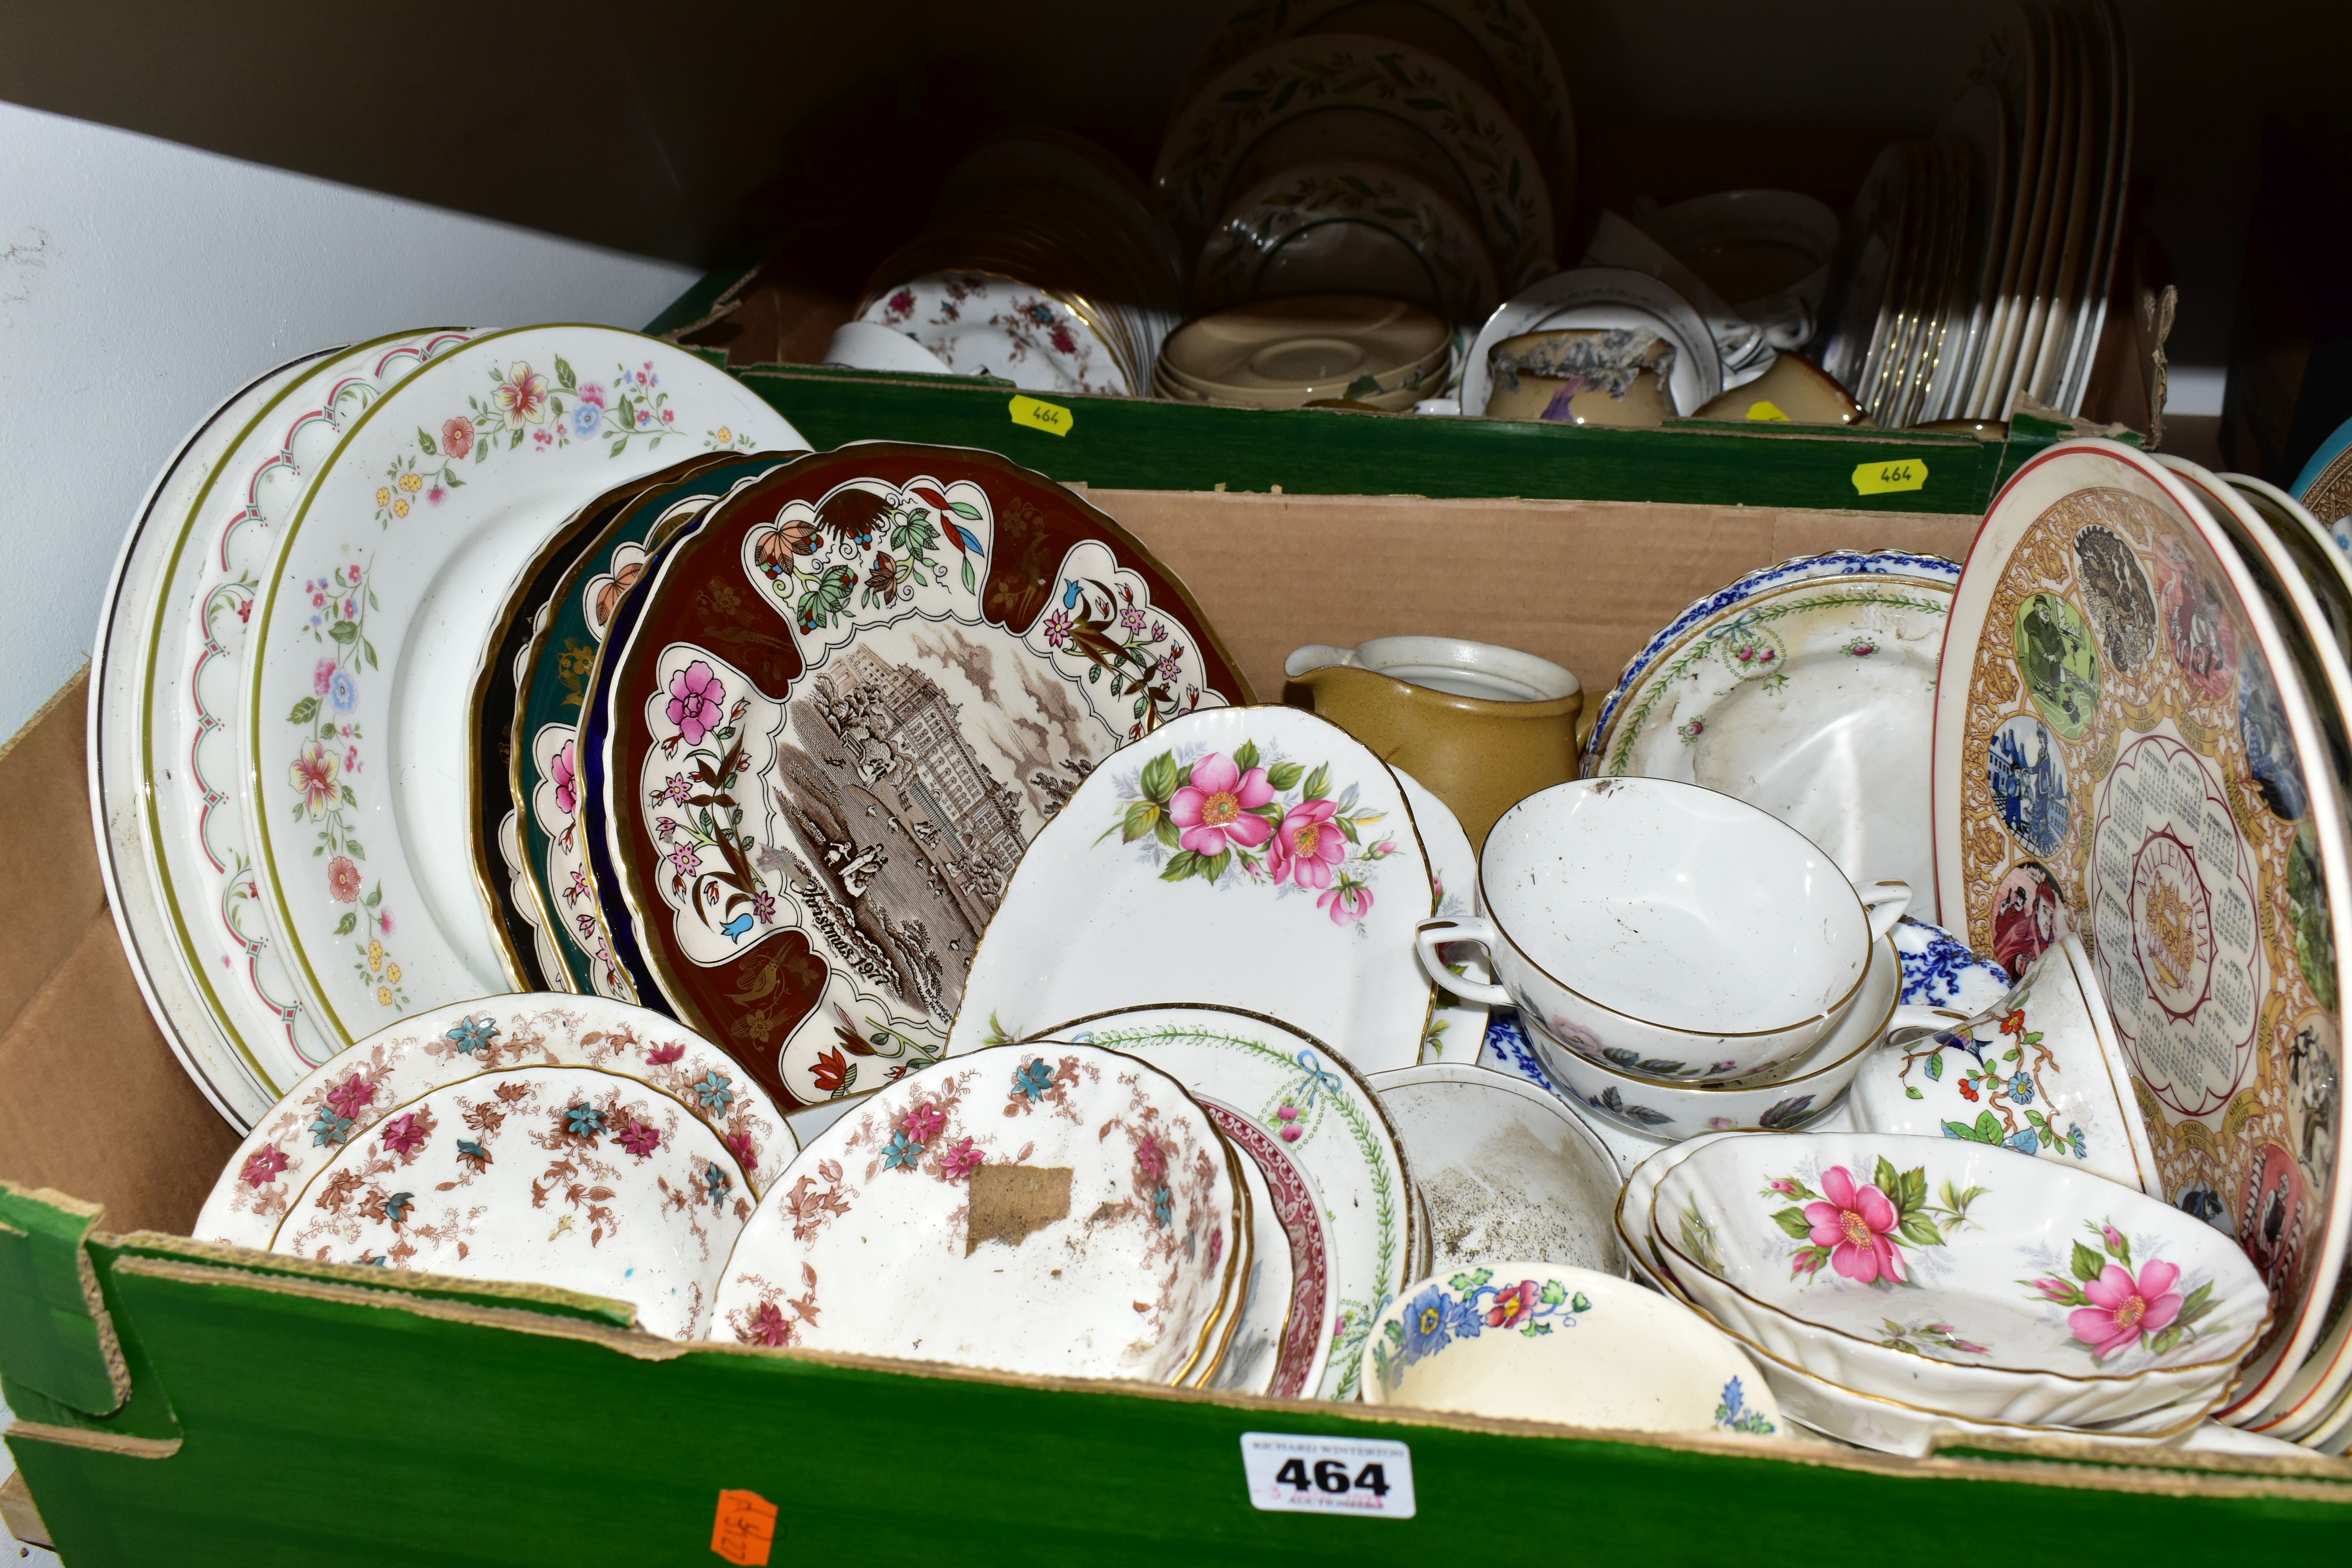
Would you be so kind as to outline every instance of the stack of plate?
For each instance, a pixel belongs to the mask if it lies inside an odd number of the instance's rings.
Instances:
[[[1265,300],[1191,321],[1168,338],[1153,389],[1162,398],[1266,408],[1298,407],[1311,403],[1339,401],[1398,411],[1435,394],[1446,378],[1454,339],[1444,322],[1428,311],[1402,301],[1367,295],[1301,295]]]
[[[224,1115],[249,1127],[310,1071],[354,1042],[414,1014],[507,990],[592,994],[666,1012],[721,1048],[783,1110],[870,1089],[940,1053],[975,950],[1025,845],[1115,748],[1194,710],[1247,699],[1246,687],[1180,585],[1112,521],[1054,483],[986,454],[872,444],[792,462],[798,434],[742,384],[669,344],[600,327],[409,333],[290,364],[231,398],[174,460],[131,532],[109,597],[93,684],[93,795],[111,904],[158,1023]]]
[[[2121,247],[2134,90],[2127,43],[2113,0],[2018,0],[1968,68],[1934,141],[1891,145],[1874,168],[1851,214],[1821,339],[1822,362],[1882,426],[2003,418],[2021,396],[2072,414],[2081,406],[2104,325],[2116,258]]]
[[[2342,1010],[2352,938],[2352,874],[2345,736],[2352,726],[2352,577],[2324,529],[2281,491],[2107,442],[2084,439],[2055,447],[2029,462],[1996,499],[1955,592],[1937,688],[1932,795],[1941,924],[2018,973],[2071,929],[2089,955],[2146,1121],[2156,1170],[2150,1190],[2236,1239],[2269,1287],[2273,1313],[2220,1416],[2252,1430],[2339,1450],[2352,1435],[2352,1342],[2340,1288],[2352,1191],[2342,1153]],[[2029,782],[2013,764],[2037,758]]]
[[[1696,1139],[1654,1155],[1636,1168],[1617,1205],[1618,1236],[1642,1275],[1740,1342],[1762,1370],[1785,1413],[1818,1431],[1867,1447],[1923,1454],[1942,1438],[2075,1431],[2123,1442],[2178,1442],[2226,1396],[2241,1359],[2269,1322],[2262,1279],[2231,1244],[2166,1205],[2088,1173],[1960,1140],[1831,1132],[1786,1138],[1730,1134]]]
[[[861,321],[901,331],[958,374],[998,375],[1031,390],[1138,395],[1149,384],[1160,342],[1175,321],[1184,265],[1173,236],[1141,182],[1115,158],[1082,138],[1045,129],[1004,132],[981,144],[950,173],[924,233],[878,264],[856,315]]]
[[[1206,312],[1282,294],[1362,293],[1406,300],[1465,331],[1486,318],[1501,299],[1553,270],[1557,227],[1574,190],[1573,135],[1566,84],[1543,27],[1517,0],[1420,0],[1372,8],[1318,1],[1300,5],[1240,7],[1212,41],[1181,95],[1152,177],[1192,258],[1192,308]]]

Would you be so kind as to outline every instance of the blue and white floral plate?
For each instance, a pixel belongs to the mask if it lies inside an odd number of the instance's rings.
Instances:
[[[1790,560],[1751,574],[1688,607],[1637,653],[1603,704],[1581,760],[1584,776],[1640,775],[1697,783],[1766,809],[1820,845],[1858,886],[1892,879],[1908,883],[1922,904],[1934,888],[1929,783],[1937,668],[1958,567],[1945,559],[1906,552],[1842,551]]]

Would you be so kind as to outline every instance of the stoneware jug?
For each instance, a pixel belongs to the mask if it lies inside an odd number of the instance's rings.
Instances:
[[[1577,721],[1584,699],[1576,676],[1558,664],[1517,650],[1466,640],[1431,637],[1389,637],[1346,647],[1313,644],[1296,649],[1285,662],[1288,679],[1310,696],[1312,709],[1434,793],[1456,814],[1474,847],[1482,847],[1490,827],[1510,806],[1531,794],[1578,776]]]

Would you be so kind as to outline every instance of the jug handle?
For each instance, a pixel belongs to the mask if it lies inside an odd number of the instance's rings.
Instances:
[[[1423,970],[1433,984],[1466,1001],[1504,1007],[1517,1007],[1517,1002],[1509,991],[1498,984],[1475,983],[1449,972],[1437,950],[1445,942],[1474,943],[1487,949],[1491,967],[1493,951],[1499,942],[1499,934],[1491,921],[1478,916],[1437,918],[1422,923],[1416,930],[1415,948]]]

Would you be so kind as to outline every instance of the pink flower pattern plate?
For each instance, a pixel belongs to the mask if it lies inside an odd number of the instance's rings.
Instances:
[[[754,1201],[766,1192],[797,1151],[793,1133],[768,1098],[725,1053],[656,1013],[599,998],[540,994],[486,998],[445,1007],[408,1019],[351,1047],[307,1075],[243,1142],[208,1198],[192,1232],[197,1238],[268,1249],[296,1197],[329,1162],[404,1106],[482,1073],[533,1066],[585,1068],[635,1079],[676,1101],[704,1124],[743,1171],[745,1184]]]
[[[1221,1358],[1248,1263],[1247,1214],[1234,1157],[1202,1110],[1175,1080],[1133,1057],[1083,1045],[996,1047],[893,1081],[811,1142],[746,1226],[721,1285],[712,1337],[753,1345],[842,1351],[1036,1373],[1181,1384],[1200,1381]]]
[[[345,1145],[316,1174],[278,1225],[271,1250],[319,1260],[417,1269],[446,1276],[525,1281],[633,1302],[646,1331],[680,1341],[702,1338],[719,1274],[753,1205],[745,1171],[714,1131],[678,1101],[639,1080],[592,1068],[540,1066],[488,1071],[411,1100]]]
[[[1173,997],[1272,1016],[1328,1043],[1360,1072],[1411,1065],[1419,1059],[1433,994],[1412,953],[1415,928],[1435,906],[1430,866],[1402,784],[1378,756],[1330,722],[1286,707],[1244,707],[1187,713],[1097,765],[1034,840],[1017,867],[973,961],[947,1047],[950,1056],[1052,1025]]]

